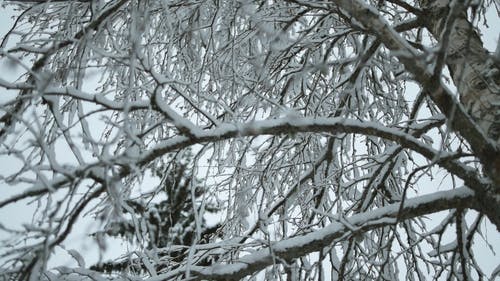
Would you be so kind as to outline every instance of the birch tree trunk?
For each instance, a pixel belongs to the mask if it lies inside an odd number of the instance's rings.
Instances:
[[[492,139],[497,145],[497,151],[491,159],[491,163],[484,163],[486,168],[485,172],[494,180],[493,194],[487,193],[480,195],[489,216],[496,224],[499,231],[500,212],[498,208],[498,200],[492,199],[498,197],[500,166],[498,151],[498,145],[500,141],[500,64],[497,58],[493,56],[484,48],[481,38],[469,19],[464,1],[451,1],[447,0],[433,1],[421,0],[421,6],[425,12],[427,28],[440,43],[440,50],[445,58],[445,62],[448,67],[454,83],[460,95],[460,101],[474,120],[488,137]]]
[[[469,143],[472,150],[482,163],[484,172],[492,182],[486,187],[470,186],[475,192],[484,209],[483,210],[500,231],[500,212],[497,207],[500,182],[500,155],[497,143],[498,139],[498,117],[498,92],[492,88],[498,88],[498,70],[495,66],[494,60],[483,47],[479,37],[466,17],[464,9],[468,6],[455,2],[451,5],[448,1],[437,1],[428,6],[426,1],[420,2],[424,10],[419,11],[421,20],[427,24],[431,32],[440,36],[434,35],[440,43],[437,52],[432,51],[421,53],[400,36],[388,22],[381,18],[379,13],[372,7],[361,1],[337,0],[335,4],[358,21],[373,34],[390,50],[394,52],[409,73],[413,74],[413,79],[421,85],[424,91],[432,100],[446,117],[450,128],[458,133]],[[459,91],[462,104],[458,103],[454,95],[442,82],[442,69],[447,62]],[[485,83],[478,83],[488,78],[491,82],[497,81],[490,86]]]
[[[467,12],[464,8],[467,1],[451,1],[447,0],[433,1],[422,0],[421,5],[425,11],[426,23],[429,30],[440,43],[440,48],[443,53],[446,49],[446,63],[451,73],[453,81],[457,87],[460,94],[460,100],[483,131],[496,142],[500,142],[500,66],[497,60],[483,47],[483,43],[477,31],[467,17]]]

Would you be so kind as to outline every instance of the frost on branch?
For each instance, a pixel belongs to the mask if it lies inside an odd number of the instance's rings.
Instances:
[[[483,17],[495,9],[492,1],[389,1],[363,0],[313,1],[154,1],[124,0],[60,1],[4,1],[14,16],[0,44],[0,205],[0,280],[194,280],[198,279],[297,280],[426,280],[429,276],[452,280],[494,279],[499,271],[493,253],[498,250],[500,159],[498,148],[498,61],[484,48],[480,30],[486,28]]]

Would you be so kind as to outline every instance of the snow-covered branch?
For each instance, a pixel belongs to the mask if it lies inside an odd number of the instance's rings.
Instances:
[[[73,1],[34,1],[4,1],[13,17],[0,44],[0,134],[0,186],[7,188],[0,198],[0,280],[87,279],[168,280],[249,278],[300,280],[424,280],[426,275],[463,279],[494,279],[497,273],[479,260],[477,253],[496,238],[478,237],[500,225],[498,121],[499,62],[485,50],[480,32],[488,28],[483,18],[491,22],[492,1],[407,0],[257,1],[142,1],[120,0]],[[79,242],[107,257],[116,240],[124,241],[111,260],[102,260],[78,251]],[[76,264],[69,265],[58,260],[69,255]]]
[[[354,215],[345,219],[351,227],[346,226],[345,222],[335,222],[319,230],[303,235],[286,239],[272,243],[272,253],[266,248],[244,256],[229,264],[216,264],[208,267],[190,266],[189,268],[195,278],[192,280],[220,280],[239,279],[263,269],[268,266],[281,261],[300,257],[323,249],[338,239],[343,237],[347,234],[352,235],[361,234],[372,229],[394,224],[399,219],[404,220],[453,208],[471,208],[478,209],[479,205],[474,199],[474,191],[464,187],[449,191],[443,191],[406,200],[403,207],[398,204],[394,204]],[[170,273],[147,279],[148,281],[168,280],[174,276]],[[177,269],[176,274],[183,273],[183,269]],[[352,233],[351,228],[355,226],[357,233]]]
[[[485,171],[494,182],[493,188],[497,193],[500,186],[500,149],[496,144],[497,139],[491,139],[487,135],[490,129],[491,123],[485,128],[481,128],[466,111],[464,105],[461,104],[439,78],[440,72],[436,75],[426,59],[425,53],[421,53],[409,44],[403,37],[398,34],[384,18],[380,16],[379,12],[373,7],[359,0],[352,1],[344,0],[333,1],[349,14],[355,18],[373,33],[392,51],[405,66],[406,69],[413,74],[415,80],[421,84],[424,90],[446,116],[451,127],[458,132],[471,144],[471,148],[481,160],[482,163],[485,167]],[[496,223],[500,231],[500,214],[492,210],[488,214]],[[487,190],[483,190],[477,194],[486,200],[490,195]],[[494,117],[487,117],[486,119],[496,118],[497,113],[493,113]],[[491,100],[487,103],[495,102]]]

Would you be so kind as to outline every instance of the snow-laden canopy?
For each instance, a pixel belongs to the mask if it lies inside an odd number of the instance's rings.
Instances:
[[[13,15],[0,45],[0,188],[0,277],[9,280],[198,280],[210,279],[363,280],[441,280],[494,279],[500,272],[494,257],[500,226],[500,49],[495,53],[485,47],[482,33],[498,21],[498,1],[423,0],[239,1],[146,0],[36,1],[3,1]],[[83,248],[97,250],[94,256]]]

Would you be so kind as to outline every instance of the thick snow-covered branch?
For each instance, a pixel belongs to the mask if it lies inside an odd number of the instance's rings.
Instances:
[[[426,59],[390,26],[390,25],[379,13],[375,8],[359,0],[335,0],[334,3],[361,23],[380,39],[386,47],[392,51],[404,65],[406,69],[414,75],[414,79],[420,83],[424,90],[447,118],[452,129],[456,131],[470,143],[472,149],[485,168],[484,170],[493,182],[491,188],[495,193],[490,193],[489,189],[477,189],[477,194],[484,202],[484,206],[496,206],[495,202],[490,202],[490,199],[499,193],[500,183],[500,153],[499,148],[494,141],[487,136],[485,131],[479,127],[476,123],[441,80],[440,76],[436,75]],[[489,207],[486,211],[490,219],[495,222],[498,230],[500,230],[500,211],[496,208]]]
[[[428,67],[428,63],[422,55],[394,30],[391,26],[378,12],[375,8],[359,0],[338,0],[333,2],[350,15],[379,37],[383,44],[397,55],[398,59],[405,65],[406,69],[414,75],[414,79],[421,83],[424,89],[449,120],[452,128],[457,131],[471,144],[472,148],[486,168],[488,174],[498,187],[500,183],[500,153],[494,142],[486,136],[484,132],[478,126],[466,112],[464,108],[457,100],[446,86],[442,82],[440,78],[435,76],[432,68]]]
[[[454,154],[436,150],[420,141],[411,135],[395,128],[387,128],[376,122],[364,122],[339,118],[305,118],[295,119],[283,118],[239,124],[223,124],[215,129],[199,131],[193,131],[197,134],[190,136],[179,136],[165,140],[151,149],[140,154],[134,159],[126,156],[127,151],[122,155],[111,157],[103,164],[112,163],[125,167],[120,174],[121,179],[132,172],[128,167],[135,165],[140,166],[148,165],[153,160],[171,152],[188,147],[195,144],[214,142],[235,138],[264,135],[272,135],[306,133],[324,133],[328,134],[353,133],[378,137],[397,142],[403,147],[414,151],[433,161],[439,160],[436,163],[460,178],[471,188],[479,191],[486,183],[478,179],[475,170],[467,167],[454,160]],[[22,195],[15,196],[4,201],[0,202],[0,207],[23,198],[48,192],[51,188],[55,189],[63,187],[74,178],[56,178],[50,183],[51,187],[39,186],[34,187]],[[93,173],[94,167],[99,166],[99,161],[76,168],[73,173],[76,177],[81,176],[87,176],[98,179]],[[132,159],[136,163],[131,163]]]
[[[21,228],[9,225],[8,216],[0,226],[13,240],[5,240],[0,256],[11,260],[0,265],[0,279],[129,279],[133,280],[230,279],[265,273],[267,279],[320,279],[331,271],[331,279],[396,279],[409,268],[406,279],[424,279],[424,273],[472,276],[465,269],[477,269],[478,278],[486,279],[473,252],[478,251],[476,234],[491,228],[486,216],[500,229],[499,192],[500,158],[490,130],[484,126],[492,123],[489,91],[499,85],[497,67],[483,67],[499,63],[485,52],[475,28],[484,24],[468,19],[481,17],[491,4],[447,0],[391,1],[342,0],[322,1],[172,1],[19,1],[11,1],[16,18],[1,44],[0,59],[16,73],[0,77],[0,88],[11,89],[0,108],[0,162],[9,165],[0,174],[0,182],[12,189],[0,199],[0,211],[8,212],[29,202],[36,202],[32,219]],[[139,247],[98,265],[74,249],[66,249],[78,261],[77,269],[49,268],[58,265],[56,244],[68,248],[71,235],[79,231],[88,210],[98,222],[93,237],[101,248],[104,236],[119,236]],[[451,210],[435,229],[429,230],[421,215],[444,210]],[[447,88],[447,65],[460,96]],[[475,211],[480,211],[473,226],[463,219]],[[481,96],[470,108],[464,94],[474,99],[477,92]],[[426,246],[444,250],[425,255]],[[447,246],[454,237],[460,242],[451,248]],[[456,237],[448,236],[455,223]],[[436,41],[420,40],[430,34]],[[211,227],[213,213],[219,221]]]
[[[464,166],[455,161],[452,154],[438,151],[420,141],[411,135],[395,128],[388,128],[376,122],[364,122],[342,118],[304,118],[296,119],[282,118],[248,123],[244,124],[223,124],[217,128],[200,132],[195,138],[181,137],[172,138],[164,141],[155,147],[139,156],[139,165],[145,165],[153,159],[166,153],[198,143],[214,142],[233,138],[250,136],[267,135],[293,134],[300,133],[324,133],[328,134],[349,133],[353,133],[378,137],[397,142],[403,146],[416,152],[433,161],[440,158],[447,161],[437,162],[441,166],[464,180],[469,187],[476,188],[485,184],[477,179],[477,175],[475,170]]]
[[[280,263],[280,260],[288,260],[306,255],[321,250],[347,234],[353,234],[351,230],[354,226],[358,234],[372,229],[394,224],[399,219],[404,220],[453,208],[468,208],[479,209],[478,203],[474,198],[474,191],[464,187],[458,189],[438,192],[406,200],[401,211],[399,202],[388,206],[358,214],[346,219],[346,221],[333,223],[326,227],[307,234],[272,243],[272,254],[268,248],[259,250],[251,254],[242,257],[231,264],[216,264],[208,267],[190,266],[189,269],[195,280],[236,280],[263,269],[275,263]],[[146,280],[151,281],[168,280],[175,274],[183,274],[183,268],[178,270]],[[351,226],[347,227],[346,222]]]

